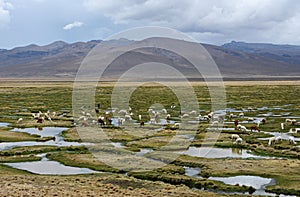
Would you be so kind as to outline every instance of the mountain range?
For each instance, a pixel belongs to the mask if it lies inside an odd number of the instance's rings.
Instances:
[[[300,76],[300,46],[237,42],[233,41],[220,46],[205,44],[201,44],[210,54],[216,63],[223,77],[232,79],[239,78],[278,78],[282,77],[293,78]],[[73,79],[82,61],[91,50],[102,41],[99,40],[94,40],[86,42],[66,43],[62,41],[57,41],[45,46],[40,46],[32,44],[27,46],[14,48],[9,50],[4,49],[0,49],[0,78],[30,78],[53,79],[60,79],[64,78]],[[130,68],[130,64],[137,64],[145,62],[145,60],[153,60],[167,64],[174,67],[191,78],[199,78],[194,73],[192,67],[188,61],[179,55],[163,49],[151,48],[130,51],[112,63],[113,65],[111,70],[106,73],[113,78],[118,75],[117,73]],[[133,42],[124,39],[112,41],[111,45],[114,46],[120,44],[129,44]]]

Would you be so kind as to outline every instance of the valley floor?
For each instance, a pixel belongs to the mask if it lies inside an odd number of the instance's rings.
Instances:
[[[55,146],[55,139],[62,143],[81,143],[83,139],[74,128],[74,123],[81,123],[73,118],[72,109],[72,82],[29,80],[20,81],[16,79],[8,81],[0,79],[0,196],[181,196],[230,196],[234,191],[236,196],[243,196],[253,192],[253,187],[238,184],[232,185],[209,179],[209,177],[229,177],[243,175],[250,175],[273,180],[272,184],[266,185],[266,191],[273,195],[279,194],[294,195],[300,195],[299,185],[300,179],[299,169],[300,165],[300,133],[296,131],[300,128],[300,81],[225,81],[227,112],[225,116],[225,123],[216,141],[207,140],[206,136],[215,133],[208,121],[201,121],[194,133],[188,130],[180,131],[183,138],[178,138],[170,148],[177,151],[182,139],[194,134],[189,146],[194,150],[200,147],[212,147],[223,154],[229,151],[228,157],[212,157],[189,154],[181,155],[160,169],[152,171],[146,171],[142,169],[126,173],[95,159],[88,148],[76,146],[61,147]],[[158,84],[148,84],[136,89],[132,95],[130,102],[133,112],[132,119],[138,121],[140,113],[146,126],[140,127],[138,123],[131,128],[125,126],[126,130],[119,126],[103,126],[103,131],[110,139],[112,143],[109,147],[96,147],[105,152],[113,152],[113,154],[144,153],[153,160],[161,162],[169,161],[172,155],[160,154],[157,150],[168,143],[178,130],[174,127],[174,123],[180,119],[181,112],[177,98],[169,89]],[[37,154],[46,153],[47,159],[69,166],[91,169],[102,173],[79,175],[39,175],[11,167],[5,164],[41,160]],[[101,82],[96,90],[95,101],[101,103],[101,109],[97,115],[104,116],[111,109],[110,96],[113,90],[114,82]],[[172,123],[161,126],[148,123],[149,116],[147,110],[154,103],[160,103],[166,107],[171,117]],[[198,99],[200,112],[203,116],[211,112],[210,93],[203,82],[191,82]],[[266,123],[260,125],[261,132],[241,131],[235,129],[233,123],[235,119],[248,128],[256,123],[251,120],[260,120],[266,118]],[[54,111],[58,114],[50,120],[39,124],[32,117],[32,113],[43,112]],[[43,133],[45,127],[67,128],[60,134],[61,140]],[[286,137],[294,137],[297,141],[293,145],[285,138],[273,145],[268,145],[268,138],[279,134]],[[37,142],[46,143],[50,140],[52,144],[8,147],[8,143]],[[238,134],[243,140],[243,144],[234,144],[230,138],[233,134]],[[13,128],[26,128],[38,130],[39,134],[33,134],[27,131],[13,132]],[[125,83],[123,89],[136,85],[135,83]],[[287,119],[296,119],[295,125],[284,121]],[[117,150],[115,146],[123,146],[122,152]],[[176,86],[180,86],[180,82],[172,82]],[[282,130],[280,124],[285,122],[285,126]],[[192,122],[197,117],[190,116]],[[17,123],[18,118],[22,118],[21,122]],[[177,107],[170,109],[171,104]],[[145,131],[151,131],[148,136]],[[195,174],[188,174],[194,170]],[[243,116],[238,115],[243,112]]]

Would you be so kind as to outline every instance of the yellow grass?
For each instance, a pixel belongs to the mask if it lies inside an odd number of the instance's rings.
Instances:
[[[1,176],[0,188],[0,196],[101,196],[105,197],[109,196],[113,197],[118,196],[134,196],[139,197],[154,196],[163,197],[167,196],[196,197],[207,197],[222,196],[210,192],[202,191],[193,191],[186,186],[180,185],[176,186],[159,182],[144,181],[133,178],[120,175],[113,175],[101,174],[103,175],[85,176],[45,176],[19,175],[9,176],[7,175]]]

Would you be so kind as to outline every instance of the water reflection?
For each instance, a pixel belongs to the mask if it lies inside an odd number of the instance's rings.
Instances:
[[[41,161],[28,162],[10,163],[5,163],[5,165],[22,170],[24,170],[28,171],[32,173],[44,175],[73,175],[82,174],[99,173],[99,172],[86,168],[82,168],[67,166],[55,161],[52,161],[46,158],[45,155],[39,155],[42,157]]]
[[[198,178],[202,178],[199,174],[201,171],[201,169],[197,167],[196,168],[190,167],[188,167],[184,166],[185,171],[185,175],[191,177]]]
[[[226,157],[233,158],[269,158],[252,154],[246,150],[237,149],[231,148],[225,148],[205,147],[200,147],[202,148],[194,147],[189,147],[189,149],[185,151],[179,152],[179,154],[183,154],[195,157],[215,158],[228,158]]]
[[[124,143],[120,142],[111,142],[111,146],[112,145],[116,148],[124,148],[127,146],[124,146]]]
[[[0,127],[6,127],[10,125],[10,123],[2,122],[0,122]]]
[[[274,132],[264,132],[264,133],[272,135],[275,137],[281,137],[282,140],[290,140],[288,139],[292,136],[290,134],[292,133],[288,133]],[[298,138],[294,137],[293,140],[299,142],[300,140],[300,138]],[[269,140],[269,138],[259,138],[259,140]]]
[[[237,185],[243,186],[241,185],[251,186],[257,190],[252,194],[255,195],[274,196],[276,196],[276,194],[265,192],[266,186],[271,185],[275,185],[275,180],[270,178],[265,178],[257,176],[241,175],[242,176],[224,177],[210,177],[207,179],[212,180],[220,181],[226,184],[235,185],[239,184]],[[185,171],[185,175],[195,178],[203,178],[203,177],[199,175],[201,171],[201,169],[200,168],[188,167],[184,166]],[[235,195],[236,192],[231,193]],[[282,196],[286,196],[284,195],[279,195]]]
[[[17,132],[24,132],[33,135],[33,134],[38,135],[42,137],[54,137],[60,135],[63,131],[68,129],[69,128],[61,127],[42,127],[37,128],[15,128],[10,131]]]
[[[271,196],[269,195],[276,196],[273,194],[265,192],[265,187],[269,185],[275,185],[275,180],[271,178],[265,178],[257,176],[240,175],[242,176],[224,177],[210,177],[209,180],[215,180],[223,182],[226,184],[232,185],[236,185],[237,184],[242,185],[251,186],[257,190],[252,194],[255,195],[264,195]]]
[[[137,156],[143,156],[148,153],[154,151],[152,149],[148,148],[146,149],[140,149],[140,152],[136,153]]]
[[[236,155],[242,155],[243,154],[243,150],[238,148],[232,148],[232,153]]]

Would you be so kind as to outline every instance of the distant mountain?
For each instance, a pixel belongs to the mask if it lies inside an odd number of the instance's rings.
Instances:
[[[233,42],[220,46],[204,44],[203,45],[211,55],[215,61],[224,77],[233,78],[238,78],[242,77],[249,78],[275,76],[300,76],[300,46],[264,44],[252,44],[240,42]],[[91,49],[102,41],[95,40],[87,42],[78,42],[69,44],[61,41],[55,42],[46,46],[30,45],[23,47],[18,47],[10,50],[0,49],[0,78],[74,78],[79,67],[82,61]],[[154,61],[164,63],[174,67],[192,79],[198,77],[192,65],[186,60],[177,54],[163,49],[153,48],[144,48],[128,52],[112,63],[111,69],[106,72],[107,76],[115,77],[120,75],[123,71],[135,65],[149,61]],[[128,45],[134,42],[124,39],[108,42],[111,47],[123,45]]]
[[[224,44],[223,47],[229,49],[246,52],[247,53],[260,56],[263,57],[290,64],[300,65],[300,46],[290,45],[281,45],[269,44],[257,43],[253,43],[237,42],[233,41],[230,43]]]
[[[265,56],[253,53],[247,52],[245,50],[231,49],[227,47],[221,46],[222,47],[211,45],[203,45],[208,51],[211,55],[219,67],[223,75],[229,77],[253,77],[274,76],[272,77],[279,76],[300,76],[300,64],[292,64],[288,62],[280,61],[276,58],[271,57],[269,56]],[[300,51],[297,52],[300,54]]]
[[[18,47],[11,50],[6,50],[0,51],[0,68],[1,70],[0,77],[5,78],[41,78],[70,77],[74,77],[77,70],[82,60],[92,48],[96,46],[100,41],[79,42],[70,44],[60,41],[58,41],[51,44],[44,46],[32,45],[34,44],[23,47]]]

